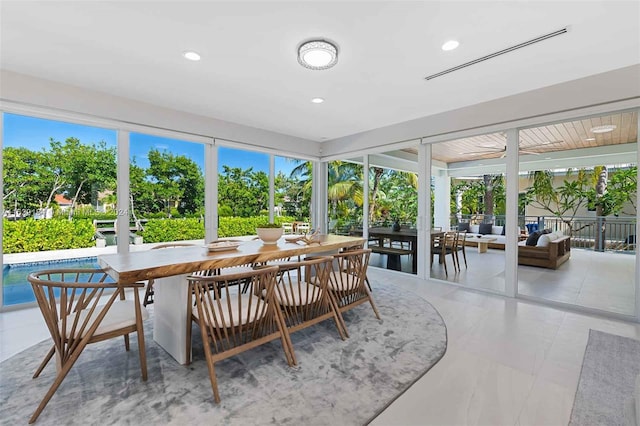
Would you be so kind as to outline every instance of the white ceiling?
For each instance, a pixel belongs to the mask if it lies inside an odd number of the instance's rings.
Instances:
[[[0,68],[175,109],[318,141],[336,138],[640,63],[640,2],[635,1],[425,2],[194,2],[174,1],[104,2],[3,0],[0,4]],[[311,71],[298,65],[295,51],[300,42],[313,37],[325,37],[339,44],[339,63],[328,71]],[[571,24],[571,32],[430,81],[423,77],[558,29]],[[459,49],[444,53],[439,47],[451,37],[461,42]],[[184,50],[195,50],[204,57],[200,62],[187,61],[181,56]],[[326,102],[319,105],[310,103],[311,97],[325,97]]]

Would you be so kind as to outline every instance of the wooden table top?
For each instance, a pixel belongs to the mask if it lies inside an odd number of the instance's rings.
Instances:
[[[98,256],[98,264],[115,280],[125,284],[151,279],[191,273],[197,271],[264,262],[312,253],[335,251],[342,248],[364,244],[364,239],[359,237],[331,235],[323,235],[319,244],[304,245],[300,243],[290,243],[281,238],[276,245],[263,245],[262,241],[258,240],[244,242],[235,250],[216,252],[210,252],[203,246],[181,247],[133,252],[125,254],[111,254]]]

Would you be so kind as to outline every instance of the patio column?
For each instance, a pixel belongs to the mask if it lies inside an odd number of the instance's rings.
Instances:
[[[117,208],[116,229],[120,231],[117,234],[117,253],[129,253],[129,225],[132,212],[129,210],[130,206],[130,175],[129,171],[130,163],[129,153],[130,137],[130,132],[122,130],[117,130]]]
[[[205,144],[205,234],[205,242],[210,242],[218,239],[218,175],[217,171],[218,165],[218,148],[215,144],[215,139],[212,144]]]
[[[274,224],[275,206],[275,157],[272,153],[269,156],[270,165],[269,166],[269,222]]]
[[[312,169],[312,204],[310,208],[310,215],[313,229],[319,229],[321,234],[326,234],[328,230],[327,203],[328,168],[328,163],[324,162],[314,161]]]
[[[636,226],[635,255],[636,259],[635,270],[635,317],[638,322],[640,322],[640,257],[638,254],[638,236],[640,236],[640,210],[636,209]],[[640,135],[640,108],[637,111],[637,123],[638,135]],[[636,148],[636,165],[640,164],[640,149]],[[636,200],[640,200],[640,186],[638,186],[636,190]],[[640,166],[637,169],[637,180],[640,181]]]
[[[434,226],[440,226],[445,230],[449,229],[450,225],[450,179],[446,170],[440,169],[436,169],[432,175],[434,184],[434,195],[435,199],[433,216],[434,218]]]

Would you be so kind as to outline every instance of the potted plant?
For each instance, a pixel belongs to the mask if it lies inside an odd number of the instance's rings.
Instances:
[[[257,226],[256,230],[258,237],[262,240],[265,245],[275,245],[282,235],[283,233],[283,229],[280,225],[273,223],[267,223]]]

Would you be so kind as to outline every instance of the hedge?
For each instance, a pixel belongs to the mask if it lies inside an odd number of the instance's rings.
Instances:
[[[75,218],[71,221],[62,218],[58,219],[41,220],[29,219],[17,221],[9,221],[4,218],[3,247],[3,253],[16,253],[91,247],[95,246],[94,235],[94,230],[92,218]],[[143,237],[143,242],[150,243],[200,239],[204,239],[204,224],[201,219],[193,218],[176,218],[174,219],[149,219],[144,225],[144,230],[137,233]],[[248,235],[255,235],[257,226],[268,222],[267,216],[245,218],[235,217],[219,217],[218,237],[228,237]],[[274,220],[279,224],[283,222],[292,222],[296,219],[292,217],[279,217]]]
[[[12,222],[3,218],[3,253],[16,253],[90,247],[95,246],[94,237],[95,231],[91,219],[75,219],[71,221],[64,219],[36,220],[31,218]]]

